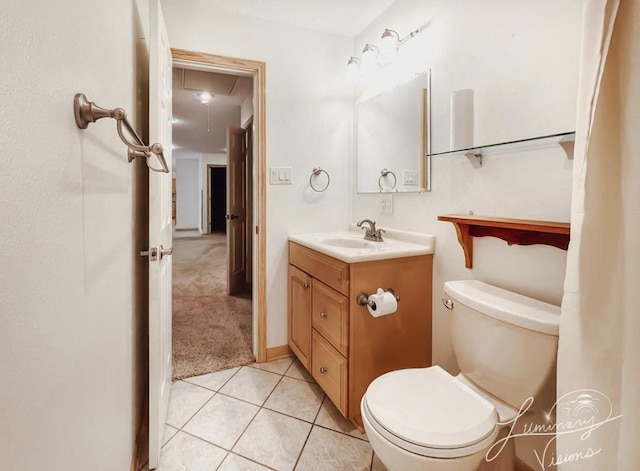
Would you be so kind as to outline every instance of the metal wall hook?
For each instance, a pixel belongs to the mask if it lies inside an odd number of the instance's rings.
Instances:
[[[163,152],[163,146],[158,143],[147,146],[142,140],[126,117],[126,113],[123,108],[108,109],[102,108],[87,99],[85,95],[81,93],[77,93],[74,98],[74,115],[77,126],[81,129],[86,129],[89,124],[103,118],[111,118],[116,119],[117,125],[117,131],[121,141],[128,147],[128,161],[131,162],[136,158],[144,157],[150,170],[158,172],[170,173]],[[162,167],[159,169],[152,167],[149,163],[149,158],[152,154],[156,155]],[[133,140],[128,139],[123,132],[123,125]]]

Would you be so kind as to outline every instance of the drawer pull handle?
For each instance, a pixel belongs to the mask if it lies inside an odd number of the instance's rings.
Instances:
[[[310,285],[308,285],[310,284],[305,282],[303,286],[305,289],[309,288]]]
[[[327,313],[325,312],[320,312],[320,317],[324,319],[325,318],[327,317]]]
[[[321,368],[319,370],[321,374],[325,374],[327,372],[327,368],[323,367],[319,367]]]

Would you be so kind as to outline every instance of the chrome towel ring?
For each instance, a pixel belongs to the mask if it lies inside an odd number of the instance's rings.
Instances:
[[[397,179],[395,173],[391,171],[386,168],[383,168],[380,173],[380,176],[378,180],[378,185],[381,191],[390,191],[395,189],[397,183]],[[390,188],[383,188],[382,183],[382,179],[383,177],[387,177],[389,174],[393,176],[393,183]]]
[[[312,172],[309,179],[309,184],[312,189],[317,192],[324,192],[328,187],[330,183],[330,177],[327,171],[319,167],[315,167],[312,171]],[[327,178],[326,184],[323,188],[319,189],[313,185],[313,178],[318,176],[322,173],[326,174]]]
[[[111,110],[102,108],[87,99],[85,95],[81,93],[77,93],[74,98],[74,115],[77,126],[81,129],[86,129],[90,123],[94,122],[102,118],[109,117],[117,120],[117,131],[119,136],[122,141],[128,148],[128,161],[132,162],[135,158],[144,157],[150,170],[157,172],[170,173],[163,152],[163,148],[161,144],[157,143],[147,146],[142,140],[128,120],[126,116],[126,112],[121,108],[116,108]],[[152,153],[157,156],[162,167],[161,169],[153,168],[149,163],[149,158]],[[122,129],[123,125],[133,140],[132,142],[124,136]]]

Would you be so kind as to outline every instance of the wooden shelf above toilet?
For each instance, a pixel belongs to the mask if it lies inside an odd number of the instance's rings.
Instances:
[[[466,268],[472,268],[473,252],[473,237],[493,236],[504,240],[510,245],[530,245],[539,244],[553,246],[567,251],[570,235],[570,223],[492,217],[471,215],[454,215],[439,215],[437,220],[450,222],[454,224],[459,242],[463,249],[465,258],[465,264]]]

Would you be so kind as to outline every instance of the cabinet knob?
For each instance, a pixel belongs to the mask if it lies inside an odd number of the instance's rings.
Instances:
[[[305,289],[309,288],[310,285],[308,285],[310,284],[305,282],[303,285],[303,286]]]
[[[327,317],[327,313],[325,312],[320,312],[320,317],[324,319],[325,318]]]
[[[323,367],[319,367],[321,368],[319,370],[321,374],[325,374],[327,372],[327,368]]]

